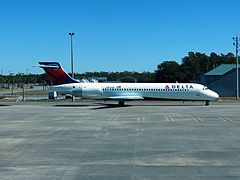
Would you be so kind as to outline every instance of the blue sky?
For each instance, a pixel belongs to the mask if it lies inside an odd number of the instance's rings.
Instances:
[[[5,1],[0,1],[0,69],[5,74],[22,72],[25,73],[28,68],[30,73],[44,73],[41,69],[31,67],[39,61],[59,61],[63,66],[65,70],[70,71],[70,41],[69,32],[74,32],[74,72],[99,71],[152,71],[156,70],[157,65],[166,60],[175,60],[180,63],[182,58],[190,51],[201,52],[208,54],[212,52],[221,53],[235,52],[231,37],[240,33],[240,1],[236,0],[9,0]]]

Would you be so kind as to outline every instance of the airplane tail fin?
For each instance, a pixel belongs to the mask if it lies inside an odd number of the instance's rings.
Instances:
[[[67,84],[70,83],[76,83],[80,82],[74,79],[65,72],[62,68],[59,62],[39,62],[40,66],[39,67],[43,68],[46,73],[48,77],[52,82],[53,85]]]

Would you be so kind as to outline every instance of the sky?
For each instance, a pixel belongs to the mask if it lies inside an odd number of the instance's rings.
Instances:
[[[187,56],[189,51],[205,53],[209,55],[211,52],[222,53],[234,52],[232,36],[240,35],[240,0],[0,0],[0,73],[6,74],[13,73],[23,73],[42,74],[44,70],[33,66],[38,64],[39,61],[59,61],[66,71],[70,72],[70,39],[69,32],[74,32],[73,40],[74,48],[74,71],[80,73],[106,71],[110,72],[117,71],[135,71],[139,72],[148,71],[152,72],[156,70],[158,65],[164,61],[171,60],[181,63],[182,57]]]

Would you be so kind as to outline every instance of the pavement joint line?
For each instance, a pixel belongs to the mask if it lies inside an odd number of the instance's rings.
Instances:
[[[219,116],[219,119],[225,121],[225,122],[234,123],[234,121],[229,118],[221,116],[220,118]]]
[[[57,116],[55,120],[61,120],[65,118],[62,116],[58,116],[58,118]]]
[[[138,117],[136,116],[120,116],[116,118],[120,119],[136,119]]]
[[[141,121],[139,122],[145,121],[145,117],[141,116],[140,115],[137,119],[137,121]]]
[[[115,117],[111,117],[107,120],[111,121],[115,121]]]
[[[166,118],[166,121],[171,122],[175,121],[174,120],[171,116],[168,115],[164,118]]]
[[[203,122],[203,121],[200,117],[193,115],[192,116],[194,120],[199,122]]]

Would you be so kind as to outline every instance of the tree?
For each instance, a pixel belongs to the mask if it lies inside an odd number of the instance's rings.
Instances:
[[[233,53],[228,53],[227,55],[221,54],[221,60],[222,64],[232,64],[236,63],[236,59]]]
[[[182,74],[181,67],[177,62],[173,61],[165,61],[157,66],[158,69],[155,71],[156,77],[156,82],[173,82],[173,83],[177,81],[181,81],[182,79]]]
[[[221,63],[222,65],[221,57],[215,53],[213,51],[210,55],[209,60],[209,69],[213,69],[220,65]]]
[[[188,81],[187,82],[198,77],[202,74],[210,70],[211,69],[210,60],[208,56],[206,54],[198,52],[194,53],[195,52],[189,52],[187,57],[186,55],[182,60],[182,66],[185,77],[184,76],[184,81]]]

